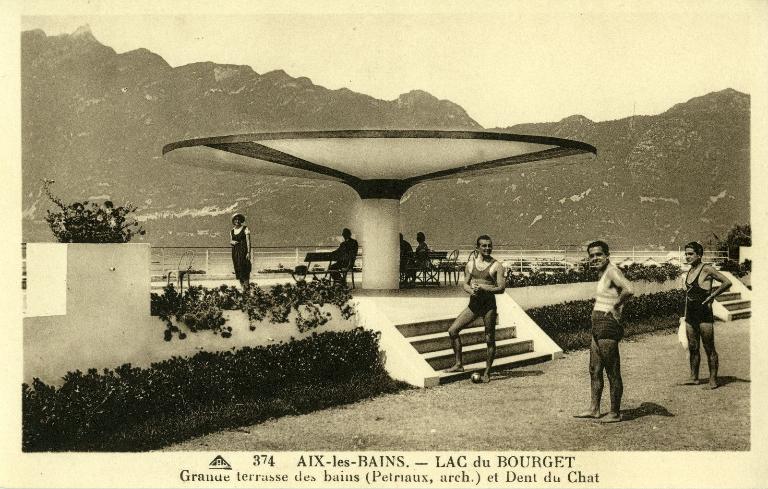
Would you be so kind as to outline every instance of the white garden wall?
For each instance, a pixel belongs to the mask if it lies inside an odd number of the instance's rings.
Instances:
[[[156,317],[150,316],[150,245],[144,244],[27,244],[28,292],[38,289],[47,280],[57,284],[65,284],[65,298],[57,295],[50,301],[42,294],[35,293],[27,295],[27,312],[24,321],[24,382],[30,382],[34,376],[52,385],[61,384],[61,378],[67,371],[112,368],[127,363],[142,367],[175,356],[187,356],[202,351],[222,351],[301,338],[312,333],[299,333],[291,316],[287,324],[258,323],[255,331],[250,331],[247,317],[240,311],[224,312],[233,331],[232,337],[224,338],[209,331],[188,334],[184,341],[175,337],[169,342],[164,341],[165,324]],[[342,330],[355,328],[355,321],[341,319],[336,307],[326,307],[333,314],[330,322],[314,331]],[[47,303],[55,302],[55,308]]]

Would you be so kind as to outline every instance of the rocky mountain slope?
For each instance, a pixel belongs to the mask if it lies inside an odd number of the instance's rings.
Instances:
[[[388,102],[344,89],[330,90],[280,71],[258,74],[249,67],[203,62],[172,68],[158,55],[143,49],[121,53],[99,43],[86,27],[70,35],[50,36],[39,30],[22,32],[23,240],[48,241],[53,239],[43,220],[50,203],[39,190],[42,177],[56,180],[53,190],[66,200],[99,199],[136,203],[148,234],[142,239],[159,246],[225,246],[230,214],[236,210],[247,213],[256,246],[329,244],[342,226],[354,226],[355,192],[340,184],[219,172],[167,164],[160,156],[163,144],[185,138],[263,131],[369,128],[417,128],[483,130],[460,106],[417,89]],[[576,115],[554,123],[528,124],[493,130],[525,134],[541,134],[582,140],[598,147],[598,157],[575,157],[504,171],[494,175],[421,184],[407,192],[401,205],[405,235],[424,230],[432,244],[469,244],[478,233],[490,233],[498,243],[532,248],[582,243],[599,236],[618,246],[654,246],[672,248],[689,239],[707,240],[713,232],[721,234],[734,223],[749,221],[749,96],[729,89],[678,104],[662,114],[598,122]]]

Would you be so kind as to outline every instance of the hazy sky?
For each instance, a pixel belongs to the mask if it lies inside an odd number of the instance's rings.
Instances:
[[[199,61],[248,65],[260,74],[280,68],[293,77],[304,76],[329,89],[346,88],[387,100],[414,89],[425,90],[442,99],[448,99],[464,107],[470,116],[486,127],[501,127],[523,122],[555,121],[578,113],[600,122],[636,114],[656,114],[690,98],[730,87],[746,93],[753,93],[752,71],[755,64],[752,16],[745,10],[768,2],[718,3],[711,2],[656,4],[622,2],[619,8],[613,4],[577,3],[514,2],[502,8],[485,8],[478,12],[453,9],[436,13],[432,8],[379,10],[375,13],[337,8],[305,13],[280,14],[267,10],[260,14],[220,15],[229,11],[222,8],[214,15],[102,15],[53,16],[23,15],[21,29],[42,28],[48,35],[70,33],[83,24],[89,24],[96,39],[120,52],[144,47],[162,56],[172,67]]]

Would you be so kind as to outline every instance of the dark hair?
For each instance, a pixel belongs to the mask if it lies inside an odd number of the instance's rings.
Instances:
[[[694,241],[687,243],[684,247],[684,249],[689,248],[693,249],[693,250],[697,255],[702,256],[703,256],[704,251],[703,247],[700,243]]]
[[[482,235],[478,237],[476,241],[476,247],[480,247],[479,246],[481,240],[485,240],[492,241],[491,237],[487,235]]]
[[[425,234],[422,232],[417,232],[416,238],[417,242],[421,242],[425,241]]]
[[[352,233],[351,233],[350,229],[346,228],[344,228],[341,233],[343,237],[351,237]]]
[[[590,249],[594,247],[600,247],[605,254],[605,255],[609,255],[610,253],[608,244],[601,240],[597,240],[592,242],[587,246],[587,251],[588,253]]]

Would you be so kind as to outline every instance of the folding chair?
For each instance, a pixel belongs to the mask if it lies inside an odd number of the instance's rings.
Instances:
[[[206,270],[193,269],[194,257],[194,250],[186,250],[180,258],[175,272],[177,277],[180,294],[183,290],[183,282],[185,275],[187,279],[188,287],[191,287],[191,275],[200,274],[206,274]],[[167,284],[170,285],[174,273],[174,269],[168,272],[167,279]]]

